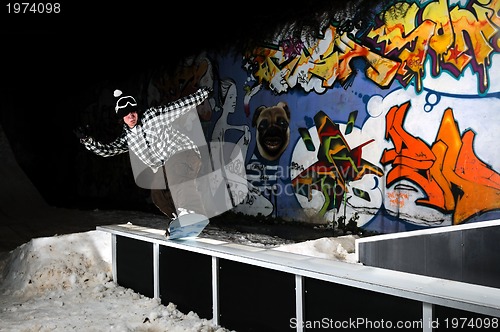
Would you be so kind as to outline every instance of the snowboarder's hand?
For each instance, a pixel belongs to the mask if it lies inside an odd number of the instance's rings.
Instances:
[[[89,132],[90,126],[88,125],[84,125],[86,126],[80,126],[74,129],[73,131],[77,138],[82,142],[88,139],[89,137]]]

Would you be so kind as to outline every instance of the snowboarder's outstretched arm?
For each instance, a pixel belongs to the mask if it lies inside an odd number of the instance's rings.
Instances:
[[[80,138],[80,142],[83,144],[86,149],[100,156],[105,157],[109,157],[117,155],[123,153],[128,152],[128,144],[126,138],[126,134],[125,129],[120,136],[112,142],[107,144],[102,143],[94,139],[93,137],[89,136],[82,138]]]
[[[186,96],[180,98],[176,100],[160,106],[150,108],[144,113],[145,121],[149,120],[155,116],[162,115],[161,118],[170,123],[181,116],[200,104],[209,97],[213,90],[209,87],[200,87],[196,92]]]

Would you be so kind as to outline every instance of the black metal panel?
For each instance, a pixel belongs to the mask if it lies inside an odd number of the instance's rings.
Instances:
[[[152,243],[126,237],[116,236],[116,250],[117,282],[121,286],[132,289],[136,292],[148,297],[153,298],[154,294],[153,265],[153,245]]]
[[[343,285],[310,278],[304,278],[304,331],[320,331],[341,329],[346,330],[386,330],[393,329],[397,331],[396,327],[399,321],[407,325],[398,330],[422,331],[422,326],[418,325],[422,316],[422,306],[421,302]]]
[[[359,260],[363,265],[378,267],[429,276],[499,288],[500,286],[500,252],[497,248],[500,241],[500,226],[488,226],[447,232],[390,239],[368,242],[360,242],[358,249]]]
[[[290,322],[296,316],[295,309],[295,275],[223,259],[219,259],[219,281],[220,325],[239,332],[252,331],[260,332],[285,331],[291,331]]]
[[[434,305],[434,314],[430,324],[434,331],[456,331],[463,330],[478,331],[482,330],[489,331],[497,331],[500,326],[500,318],[481,314],[442,306]]]
[[[500,288],[500,227],[487,227],[483,229],[472,229],[464,233],[464,257],[463,261],[464,267],[463,280],[467,282],[493,287]]]
[[[462,260],[464,248],[462,239],[463,235],[463,231],[450,231],[452,232],[441,233],[437,233],[419,237],[426,239],[425,247],[423,247],[426,253],[426,270],[424,275],[452,280],[461,281],[463,280],[462,276],[463,268]]]
[[[171,302],[177,305],[177,309],[184,313],[191,311],[196,312],[201,318],[212,319],[213,314],[212,307],[212,259],[210,255],[205,255],[165,246],[159,246],[159,279],[160,297],[162,304],[166,305]]]
[[[421,274],[425,273],[425,254],[423,251],[425,247],[424,245],[425,237],[404,237],[406,238],[401,238],[384,241],[380,241],[378,251],[379,257],[378,262],[378,266],[384,268],[417,274]]]
[[[361,262],[366,265],[373,266],[379,266],[380,262],[379,246],[379,242],[361,242],[358,244],[359,248],[358,256],[359,258],[359,262]]]

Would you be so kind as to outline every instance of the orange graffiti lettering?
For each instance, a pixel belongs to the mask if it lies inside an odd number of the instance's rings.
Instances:
[[[417,92],[423,89],[424,65],[426,58],[430,60],[432,74],[437,77],[444,68],[458,78],[469,65],[478,76],[478,88],[481,93],[485,93],[489,86],[488,69],[491,65],[490,58],[494,52],[498,52],[499,28],[499,23],[498,13],[500,9],[500,4],[498,0],[486,2],[480,4],[476,2],[471,8],[462,8],[455,4],[449,8],[447,0],[429,2],[425,7],[421,8],[415,3],[410,4],[403,2],[397,3],[381,14],[383,21],[381,25],[368,32],[367,38],[374,42],[381,49],[383,54],[398,58],[403,63],[399,68],[397,78],[405,86],[414,81]]]
[[[391,108],[386,117],[386,138],[392,140],[395,149],[384,150],[380,161],[384,165],[392,164],[392,168],[387,175],[387,188],[399,181],[405,179],[418,185],[427,197],[416,200],[416,204],[431,207],[446,213],[452,213],[453,225],[462,223],[475,215],[500,208],[500,175],[483,162],[474,154],[473,147],[474,132],[468,129],[461,137],[452,109],[447,109],[443,115],[439,130],[435,141],[431,147],[418,138],[414,137],[403,129],[403,122],[409,107],[409,102],[399,106],[395,106]],[[389,196],[390,201],[397,198]]]

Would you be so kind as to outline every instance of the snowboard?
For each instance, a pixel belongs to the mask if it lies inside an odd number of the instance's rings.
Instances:
[[[205,216],[200,214],[193,213],[183,215],[175,219],[170,223],[169,230],[169,235],[167,235],[167,239],[171,240],[188,238],[197,237],[209,223],[209,219]]]

